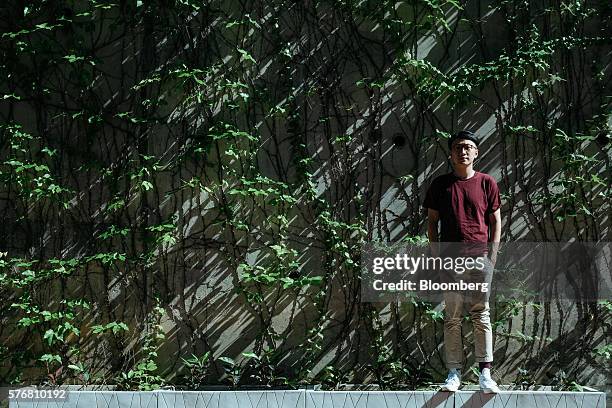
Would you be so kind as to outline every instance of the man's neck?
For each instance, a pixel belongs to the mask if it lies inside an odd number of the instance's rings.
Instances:
[[[471,166],[463,167],[454,167],[453,169],[453,173],[458,177],[461,179],[468,179],[474,176],[475,172],[473,169],[473,166],[469,165]]]

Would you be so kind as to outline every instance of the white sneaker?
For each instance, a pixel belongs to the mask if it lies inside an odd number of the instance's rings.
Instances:
[[[448,376],[444,383],[440,389],[440,391],[454,392],[458,391],[461,384],[460,376],[461,376],[459,369],[451,369],[448,374]]]
[[[484,368],[479,376],[479,382],[480,388],[483,393],[499,393],[500,390],[497,384],[491,377],[490,368]]]

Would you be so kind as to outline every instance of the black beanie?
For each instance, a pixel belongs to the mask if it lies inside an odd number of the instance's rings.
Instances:
[[[448,141],[448,146],[450,150],[454,141],[461,139],[473,141],[478,148],[480,141],[473,132],[467,130],[463,130],[453,135]]]

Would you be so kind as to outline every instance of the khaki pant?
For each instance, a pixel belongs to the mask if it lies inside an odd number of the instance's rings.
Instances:
[[[490,321],[489,297],[492,278],[493,268],[489,261],[483,270],[470,270],[461,275],[457,275],[454,279],[475,282],[487,282],[489,287],[487,292],[474,291],[456,292],[449,291],[444,293],[445,308],[444,331],[444,343],[447,369],[459,369],[463,367],[463,351],[462,320],[465,313],[469,313],[472,321],[475,347],[475,362],[493,362],[493,348],[492,329]]]

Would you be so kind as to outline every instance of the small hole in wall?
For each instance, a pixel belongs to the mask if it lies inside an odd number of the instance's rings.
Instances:
[[[400,133],[396,133],[393,137],[392,141],[393,141],[394,146],[399,149],[403,148],[404,147],[406,143],[406,139],[404,135]]]

